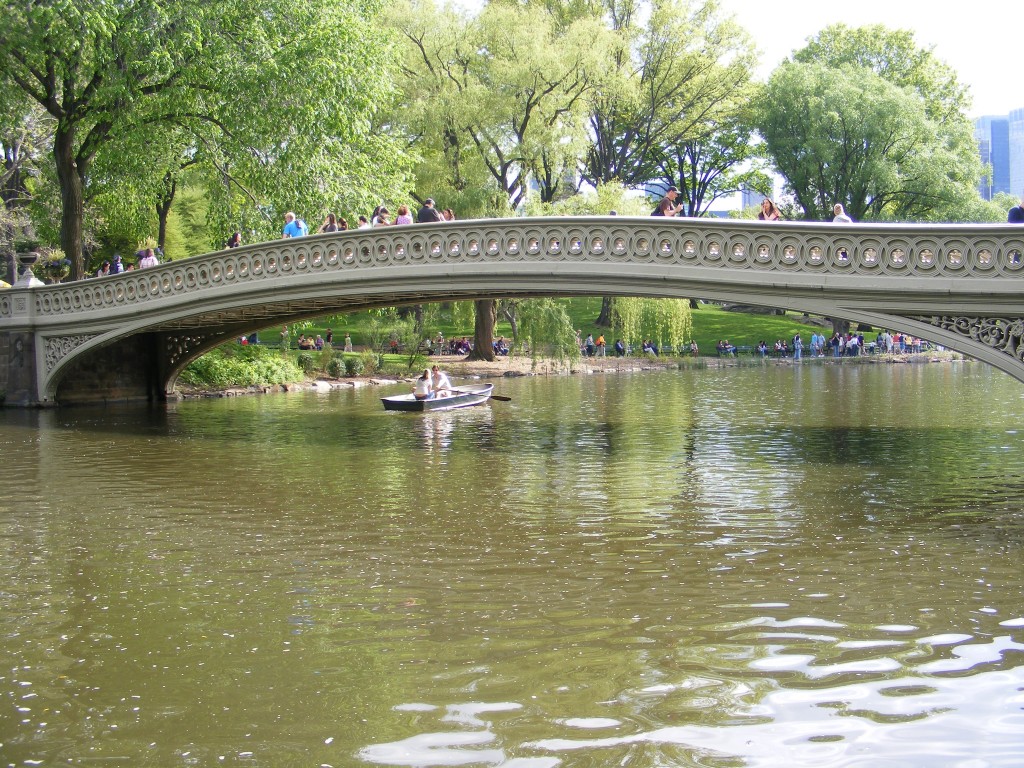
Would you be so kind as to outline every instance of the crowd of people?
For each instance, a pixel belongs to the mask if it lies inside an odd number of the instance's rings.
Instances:
[[[678,189],[674,186],[670,186],[650,215],[654,216],[673,217],[680,215],[685,207],[685,203],[680,200]],[[782,221],[782,213],[772,199],[766,197],[762,202],[756,218],[761,221]],[[832,223],[853,223],[853,220],[846,212],[842,203],[836,203],[833,207]],[[1024,223],[1024,207],[1020,207],[1020,222]],[[1015,213],[1011,211],[1011,216]],[[1011,222],[1015,220],[1011,218]]]
[[[454,212],[449,208],[439,211],[434,200],[428,197],[414,216],[411,207],[405,204],[398,205],[393,217],[386,204],[378,205],[369,217],[362,215],[358,216],[355,228],[359,229],[420,223],[435,223],[455,220]],[[284,216],[285,224],[282,230],[282,238],[302,237],[309,234],[309,229],[305,221],[289,210]],[[327,233],[349,230],[350,226],[347,220],[332,213],[328,213],[316,233]],[[240,243],[240,234],[236,232],[228,242],[227,247],[234,247]]]
[[[110,260],[104,260],[94,276],[100,277],[119,274],[140,269],[150,268],[159,265],[162,252],[160,248],[149,247],[138,250],[135,254],[135,261],[126,261],[119,253],[115,253]]]

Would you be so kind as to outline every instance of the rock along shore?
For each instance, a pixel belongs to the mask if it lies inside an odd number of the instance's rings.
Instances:
[[[864,355],[851,358],[805,357],[799,363],[790,358],[760,358],[752,356],[718,358],[714,356],[691,358],[584,358],[573,362],[552,360],[533,360],[523,357],[503,358],[493,361],[468,361],[460,356],[428,356],[426,366],[437,364],[453,379],[491,379],[505,377],[608,374],[693,368],[720,369],[766,365],[785,366],[806,365],[918,364],[964,360],[961,354],[943,351],[901,355]],[[180,398],[226,397],[299,391],[328,391],[355,387],[390,385],[414,380],[415,373],[402,376],[364,376],[339,379],[320,378],[279,385],[236,387],[209,389],[179,385],[176,391]]]

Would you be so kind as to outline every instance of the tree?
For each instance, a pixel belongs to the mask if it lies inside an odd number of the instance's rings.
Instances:
[[[771,156],[808,218],[830,218],[832,204],[841,201],[855,218],[956,220],[973,204],[980,167],[967,113],[968,99],[954,72],[929,50],[915,47],[912,33],[873,26],[854,29],[837,25],[827,28],[774,72],[758,105],[757,122]]]
[[[808,219],[830,219],[833,205],[841,202],[855,219],[930,219],[947,217],[973,196],[980,170],[977,154],[966,147],[946,140],[937,124],[929,118],[922,98],[911,90],[890,83],[869,70],[848,65],[836,70],[827,65],[786,62],[773,73],[758,104],[758,122],[767,150]]]
[[[613,326],[617,335],[633,347],[639,347],[644,339],[650,339],[656,341],[660,347],[669,346],[679,350],[686,341],[692,338],[692,317],[688,300],[679,299],[659,299],[627,297],[616,301],[613,314]]]
[[[877,24],[852,29],[844,24],[836,24],[825,28],[802,49],[793,53],[792,60],[799,63],[819,63],[834,68],[850,66],[868,70],[890,83],[914,91],[923,101],[929,118],[936,121],[962,123],[970,106],[969,89],[960,83],[955,70],[937,58],[931,48],[920,48],[915,44],[913,32],[906,30],[893,30]]]
[[[688,139],[674,146],[665,146],[655,155],[661,178],[674,182],[685,205],[684,215],[694,217],[704,215],[715,201],[749,188],[769,196],[772,186],[771,180],[762,168],[761,153],[753,140],[753,125],[737,114],[711,126],[708,134],[692,139]]]
[[[542,200],[551,201],[565,189],[567,179],[576,166],[587,99],[604,71],[600,41],[606,31],[597,19],[586,15],[564,25],[542,6],[492,2],[475,18],[467,18],[451,10],[439,10],[428,2],[401,8],[391,21],[405,41],[401,109],[394,117],[424,159],[419,168],[450,185],[454,193],[464,198],[471,187],[468,181],[483,169],[491,187],[501,196],[477,201],[488,214],[506,214],[525,202],[531,179],[535,181]],[[498,308],[493,300],[476,301],[475,343],[471,358],[493,360],[492,339]]]
[[[44,151],[48,128],[46,120],[40,109],[24,102],[13,90],[0,88],[0,252],[5,258],[7,278],[13,283],[17,278],[14,256],[14,241],[30,226],[29,207],[33,197],[31,188],[38,174],[39,160]],[[0,268],[0,278],[5,274]]]
[[[310,201],[327,196],[314,179],[333,179],[332,188],[397,172],[399,154],[385,137],[367,137],[370,116],[378,99],[388,97],[387,45],[365,18],[373,9],[354,0],[325,0],[316,4],[292,0],[71,0],[60,3],[5,4],[0,11],[0,78],[39,105],[54,119],[53,160],[61,197],[61,246],[73,261],[72,277],[83,275],[82,241],[84,205],[93,193],[91,171],[105,153],[116,158],[121,144],[171,125],[194,136],[193,151],[209,151],[211,159],[229,157],[240,178],[257,179],[253,196],[263,202]],[[159,166],[152,173],[161,181],[167,169]],[[367,194],[357,182],[354,195]]]
[[[406,42],[403,69],[401,122],[416,145],[443,153],[456,188],[464,187],[464,168],[468,162],[477,161],[514,209],[524,201],[531,178],[536,181],[543,200],[551,200],[557,194],[568,170],[575,168],[587,100],[605,69],[600,50],[604,29],[596,19],[585,17],[562,29],[543,7],[505,3],[489,3],[477,17],[467,18],[450,9],[440,10],[426,2],[402,8],[393,18],[393,24]]]
[[[648,15],[637,13],[638,3],[628,1],[622,4],[610,3],[612,24],[617,36],[612,74],[604,80],[589,116],[591,143],[583,169],[584,179],[593,184],[616,180],[633,189],[663,175],[657,160],[686,142],[709,139],[715,135],[711,129],[716,123],[726,122],[749,97],[750,75],[754,67],[753,47],[746,33],[731,19],[723,17],[715,0],[699,3],[692,0],[655,0]],[[676,183],[674,176],[665,181]]]
[[[572,216],[607,215],[614,210],[618,215],[641,216],[649,214],[649,206],[646,200],[630,194],[622,184],[613,182],[597,185],[596,190],[584,192],[554,203],[546,203],[539,201],[528,202],[525,212],[532,216],[554,216],[565,215]],[[594,322],[597,327],[611,328],[615,297],[603,296],[599,315]]]

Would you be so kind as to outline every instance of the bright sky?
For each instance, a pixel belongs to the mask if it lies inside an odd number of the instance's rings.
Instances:
[[[1024,107],[1024,80],[1021,75],[1021,45],[1024,38],[1024,4],[1017,0],[978,0],[962,6],[945,3],[939,0],[779,0],[773,3],[762,0],[720,0],[723,11],[732,14],[753,37],[762,53],[759,76],[762,80],[783,60],[826,26],[841,22],[853,27],[879,23],[893,29],[910,29],[920,47],[934,47],[934,53],[957,72],[960,80],[970,88],[973,96],[972,118],[987,114],[1004,115],[1013,109]]]

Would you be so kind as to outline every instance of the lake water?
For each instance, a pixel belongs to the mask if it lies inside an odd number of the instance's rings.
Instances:
[[[0,765],[247,766],[501,766],[505,768],[715,766],[872,766],[1021,766],[1024,754],[1024,386],[980,364],[798,366],[502,380],[495,390],[513,401],[425,416],[382,411],[382,388],[183,402],[159,409],[0,411]]]

